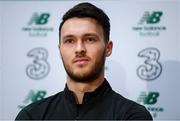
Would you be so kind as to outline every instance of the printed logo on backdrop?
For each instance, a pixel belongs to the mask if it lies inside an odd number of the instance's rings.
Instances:
[[[151,113],[154,118],[157,118],[158,117],[158,113],[160,113],[164,112],[164,108],[160,106],[157,106],[158,100],[160,96],[160,93],[158,92],[141,92],[137,100],[137,102],[143,104],[145,107],[146,105],[147,110]]]
[[[157,79],[161,74],[162,70],[162,66],[160,62],[159,63],[160,55],[160,51],[158,49],[154,48],[147,48],[142,50],[138,53],[138,57],[141,58],[145,58],[144,63],[140,65],[137,69],[137,75],[140,79],[149,81]]]
[[[31,37],[47,37],[48,35],[48,33],[53,32],[54,28],[53,30],[53,27],[48,26],[48,23],[50,19],[50,14],[48,13],[36,13],[36,12],[30,17],[29,21],[28,21],[26,26],[22,27],[22,31],[26,32]]]
[[[163,14],[163,12],[161,11],[155,11],[151,12],[149,11],[145,11],[144,13],[137,24],[137,26],[135,26],[131,29],[134,29],[132,30],[138,32],[140,36],[145,37],[156,37],[161,35],[159,34],[163,31],[166,31],[166,26],[162,25],[161,26],[161,21]]]
[[[48,93],[44,90],[40,90],[34,91],[36,90],[30,90],[26,97],[25,98],[22,105],[18,105],[18,108],[21,109],[28,105],[28,104],[38,101],[42,99],[44,99],[47,94]]]
[[[44,78],[48,75],[50,70],[50,66],[47,60],[48,58],[48,51],[44,48],[35,48],[31,50],[27,53],[27,55],[28,57],[33,58],[32,63],[29,64],[26,69],[26,75],[30,78],[35,80],[39,80]]]

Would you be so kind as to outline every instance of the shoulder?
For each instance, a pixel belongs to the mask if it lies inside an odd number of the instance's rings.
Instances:
[[[152,117],[148,110],[142,105],[139,104],[133,101],[126,98],[114,91],[113,92],[112,98],[113,100],[114,105],[115,103],[114,107],[116,107],[117,117],[122,117],[124,118],[122,119],[135,120],[152,120]],[[118,115],[119,113],[119,116]]]
[[[48,108],[46,107],[54,103],[55,102],[59,101],[60,100],[61,100],[63,92],[60,92],[56,94],[43,99],[30,104],[24,108],[24,110],[29,111],[36,110],[38,108],[42,108],[40,109],[45,110],[45,108]]]
[[[43,118],[44,113],[45,114],[49,107],[55,105],[56,103],[57,102],[61,100],[63,93],[64,92],[60,92],[54,95],[41,100],[35,102],[28,105],[22,109],[19,113],[16,118],[16,120],[30,120],[35,118],[36,119]]]

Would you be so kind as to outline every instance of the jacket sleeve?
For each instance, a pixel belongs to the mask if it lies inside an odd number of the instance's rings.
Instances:
[[[130,110],[126,112],[126,119],[129,120],[153,120],[153,119],[150,113],[149,112],[144,106],[140,105],[135,105],[137,106],[133,106]]]

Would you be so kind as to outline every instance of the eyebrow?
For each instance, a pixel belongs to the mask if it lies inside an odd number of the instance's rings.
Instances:
[[[91,36],[89,37],[94,37],[98,38],[100,37],[96,34],[92,33],[87,33],[82,36],[88,37]],[[74,35],[73,35],[69,34],[71,35],[67,35],[62,38],[62,40],[66,38],[74,38]]]
[[[62,39],[67,38],[71,38],[75,36],[72,35],[67,35],[62,38]]]
[[[84,34],[84,36],[92,36],[100,38],[96,35],[98,34],[90,33],[86,33],[88,34]]]

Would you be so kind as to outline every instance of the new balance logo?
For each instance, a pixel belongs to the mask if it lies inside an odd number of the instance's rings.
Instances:
[[[163,14],[161,11],[157,11],[153,12],[150,14],[150,12],[146,11],[138,24],[144,24],[142,23],[151,24],[155,24],[161,21],[160,20],[160,19]]]
[[[31,19],[28,24],[31,25],[34,23],[34,24],[39,25],[43,25],[47,23],[48,21],[49,16],[50,18],[50,14],[48,13],[43,13],[39,15],[38,13],[34,13]]]
[[[46,91],[44,91],[40,90],[36,92],[33,90],[31,90],[24,101],[24,103],[27,103],[32,102],[30,103],[35,102],[39,100],[44,99],[46,95]]]
[[[45,97],[47,93],[46,91],[40,90],[37,91],[31,90],[30,91],[23,102],[23,104],[22,105],[18,105],[18,108],[21,109],[25,107],[25,106],[29,104],[40,100],[45,98]]]
[[[159,93],[157,92],[153,92],[145,93],[147,92],[142,92],[139,97],[137,101],[137,102],[149,105],[152,105],[156,103],[157,101],[158,96],[159,98]]]

